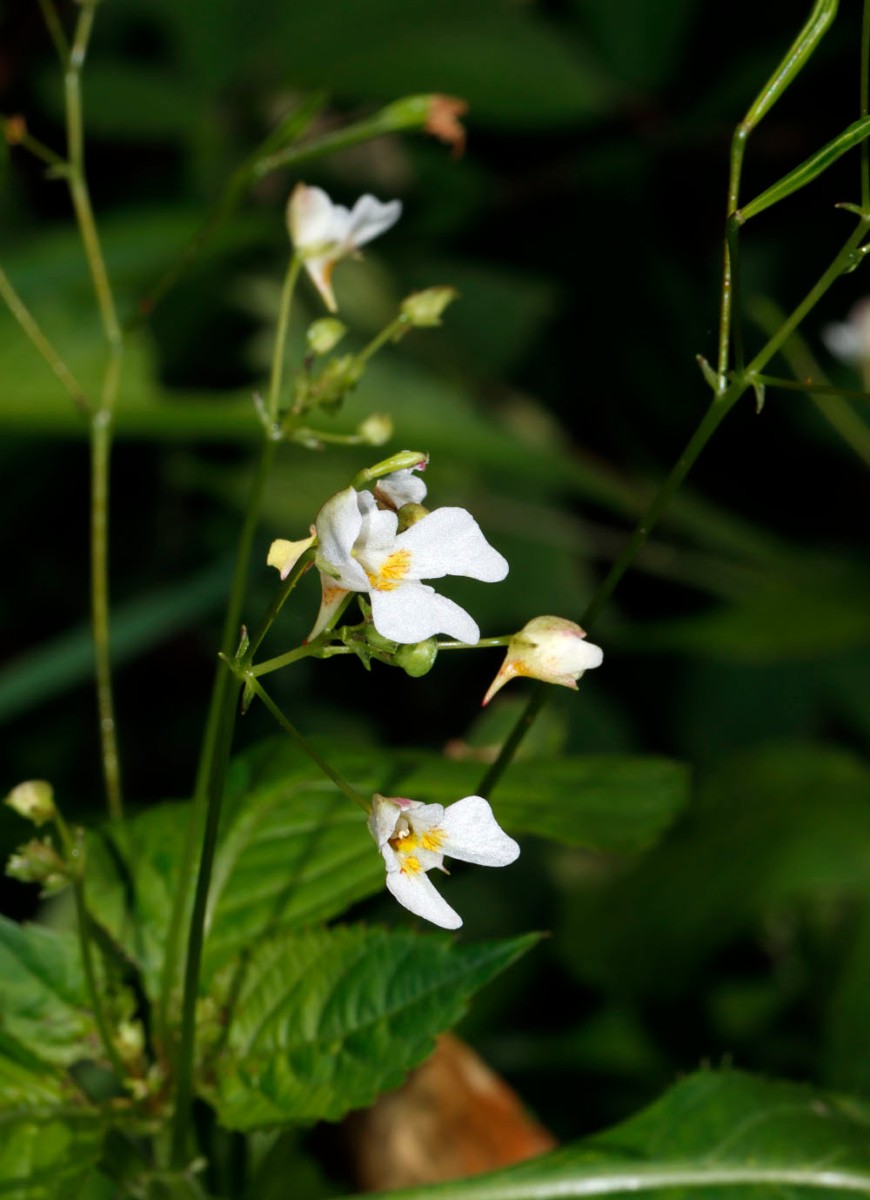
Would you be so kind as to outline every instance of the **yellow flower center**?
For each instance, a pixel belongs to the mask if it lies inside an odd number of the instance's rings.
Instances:
[[[408,572],[411,562],[411,552],[407,549],[401,549],[393,552],[387,557],[376,572],[366,572],[370,584],[373,589],[381,591],[390,591],[395,589]]]

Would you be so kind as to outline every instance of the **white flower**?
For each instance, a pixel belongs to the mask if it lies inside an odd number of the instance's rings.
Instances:
[[[445,808],[437,804],[426,804],[402,797],[386,797],[375,794],[368,826],[385,862],[387,887],[396,899],[411,912],[445,929],[456,929],[462,925],[462,919],[445,901],[428,878],[427,872],[435,868],[443,870],[444,856],[480,865],[505,866],[514,861],[520,854],[519,845],[500,828],[487,801],[480,796],[469,796]]]
[[[577,690],[576,682],[585,671],[600,666],[603,660],[603,652],[598,646],[585,642],[586,632],[569,620],[552,616],[541,616],[531,620],[510,640],[505,660],[482,701],[485,706],[501,687],[516,676],[526,676]]]
[[[822,331],[822,338],[829,351],[835,356],[848,363],[859,364],[870,362],[870,298],[864,298],[853,306],[846,321],[829,324]]]
[[[323,189],[299,183],[288,201],[287,216],[290,235],[296,249],[302,257],[307,271],[330,311],[336,311],[337,307],[331,285],[331,274],[336,264],[391,227],[401,216],[401,203],[397,200],[384,203],[369,195],[360,196],[352,210],[333,203]]]
[[[377,481],[374,490],[375,497],[386,506],[397,510],[407,503],[420,504],[428,493],[426,483],[414,472],[423,467],[412,467],[395,471]]]
[[[479,628],[471,616],[456,603],[438,594],[421,580],[456,574],[488,582],[498,582],[507,575],[508,565],[503,556],[488,544],[475,520],[463,508],[443,507],[430,512],[402,533],[397,533],[398,518],[394,510],[380,510],[372,493],[348,488],[326,501],[315,521],[319,545],[317,560],[323,588],[321,609],[309,640],[322,631],[349,591],[368,594],[374,626],[382,636],[399,643],[418,643],[440,632],[472,644],[479,640]]]

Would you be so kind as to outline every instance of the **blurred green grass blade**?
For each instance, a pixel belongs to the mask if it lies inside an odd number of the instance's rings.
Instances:
[[[558,1198],[664,1192],[670,1200],[713,1200],[718,1196],[739,1197],[743,1200],[818,1198],[844,1193],[870,1195],[870,1112],[857,1101],[820,1094],[796,1084],[772,1082],[738,1072],[699,1072],[681,1081],[656,1102],[624,1123],[553,1153],[492,1174],[432,1187],[413,1187],[389,1192],[392,1200],[551,1200]]]
[[[735,217],[742,224],[812,182],[848,151],[859,145],[870,135],[870,117],[864,117],[854,123],[810,157],[755,198],[737,210]]]
[[[114,610],[111,638],[113,661],[116,666],[135,658],[189,625],[195,619],[217,608],[228,587],[231,567],[229,561],[221,561],[192,577],[133,601],[116,605]],[[0,673],[0,722],[16,717],[65,691],[90,679],[93,673],[93,651],[90,626],[85,623],[10,662]]]

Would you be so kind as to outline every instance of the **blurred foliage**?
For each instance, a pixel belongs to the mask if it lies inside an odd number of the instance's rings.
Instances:
[[[345,201],[364,190],[404,200],[404,220],[360,262],[338,268],[335,288],[356,349],[387,320],[410,289],[454,283],[462,295],[439,330],[416,333],[379,360],[328,428],[348,432],[372,409],[392,413],[397,434],[387,451],[418,444],[433,454],[427,479],[434,502],[466,504],[513,567],[505,585],[450,584],[488,633],[507,632],[542,610],[576,618],[650,492],[680,451],[707,400],[694,355],[714,355],[729,134],[795,33],[793,4],[735,1],[727,11],[692,0],[538,0],[369,0],[280,5],[276,0],[129,0],[101,5],[84,81],[89,167],[107,258],[125,318],[183,247],[233,170],[303,94],[324,87],[330,98],[312,132],[321,135],[403,93],[437,89],[469,100],[467,156],[457,162],[432,139],[387,137],[310,165],[302,176]],[[674,835],[637,863],[529,840],[510,883],[458,873],[452,885],[474,933],[498,937],[540,927],[555,934],[483,997],[464,1028],[563,1138],[624,1118],[680,1072],[718,1062],[869,1092],[870,932],[868,786],[860,755],[870,739],[867,576],[858,554],[867,521],[861,462],[804,396],[772,391],[760,416],[748,398],[726,421],[596,629],[606,667],[550,706],[545,753],[666,755],[689,762],[696,796]],[[155,803],[190,791],[220,625],[222,594],[259,429],[250,396],[262,384],[288,249],[282,209],[296,176],[279,171],[262,179],[129,345],[118,415],[112,544],[120,736],[127,788],[146,830],[164,819]],[[39,770],[74,814],[101,811],[93,700],[87,680],[87,455],[80,418],[5,311],[0,314],[0,456],[7,506],[0,707],[3,777],[9,786]],[[425,684],[340,659],[275,676],[275,694],[307,728],[345,743],[454,748],[464,782],[504,729],[466,732],[498,659],[443,654]],[[0,262],[85,386],[98,379],[104,352],[64,188],[18,147],[0,159]],[[756,196],[857,117],[859,5],[846,6],[808,68],[749,141],[744,196]],[[846,234],[833,204],[858,198],[855,154],[745,230],[744,288],[791,308]],[[35,4],[10,2],[0,17],[0,105],[49,146],[63,147],[60,79]],[[261,565],[272,536],[302,537],[319,502],[373,456],[356,450],[312,453],[283,448],[269,491],[247,606],[255,621],[272,598],[274,579]],[[836,285],[803,332],[835,384],[859,387],[854,374],[825,356],[818,330],[843,315],[866,286],[859,270]],[[305,635],[317,604],[313,580],[270,635],[276,655]],[[304,325],[321,313],[313,293],[301,288],[289,353],[298,362]],[[4,880],[3,905],[14,916],[35,911],[30,890]],[[243,746],[274,730],[258,705],[240,731]],[[92,1154],[85,1129],[58,1163]],[[3,1153],[27,1155],[33,1130],[22,1129]],[[0,840],[10,850],[21,830],[3,813]],[[22,1051],[20,1070],[32,1086],[43,1069]],[[361,912],[388,913],[387,899],[374,899]]]

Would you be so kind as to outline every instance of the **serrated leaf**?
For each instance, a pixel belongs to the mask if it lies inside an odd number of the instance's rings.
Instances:
[[[450,1200],[554,1200],[566,1197],[619,1195],[652,1192],[671,1200],[721,1200],[728,1197],[750,1200],[818,1200],[843,1192],[870,1195],[870,1112],[855,1102],[819,1094],[795,1084],[771,1082],[736,1072],[696,1074],[682,1081],[642,1113],[604,1133],[510,1169],[437,1187],[400,1189],[389,1193],[391,1200],[427,1200],[450,1196]]]
[[[0,915],[0,979],[2,983],[2,1002],[0,1006],[0,1021],[4,1030],[42,1060],[62,1067],[100,1052],[100,1041],[94,1018],[88,1007],[77,938],[35,925],[20,925]]]
[[[29,1049],[0,1029],[0,1111],[18,1108],[27,1108],[59,1104],[64,1093],[59,1072],[33,1054]]]
[[[47,1109],[42,1112],[34,1111],[0,1112],[0,1197],[6,1200],[72,1200],[79,1195],[81,1186],[95,1166],[99,1156],[103,1133],[98,1116],[92,1113],[69,1110],[61,1114]]]
[[[371,1103],[379,1092],[398,1086],[406,1073],[430,1053],[435,1035],[459,1020],[469,997],[535,943],[535,936],[467,946],[444,937],[355,927],[343,927],[278,937],[255,946],[247,963],[224,1049],[217,1062],[214,1085],[206,1088],[223,1124],[238,1131],[294,1121],[336,1120],[349,1110]]]

